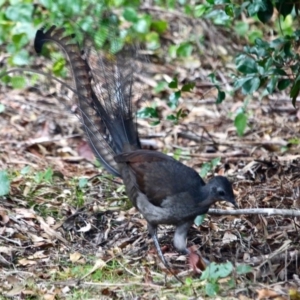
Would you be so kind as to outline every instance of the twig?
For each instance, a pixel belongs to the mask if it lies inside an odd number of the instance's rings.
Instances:
[[[233,210],[213,209],[209,209],[208,213],[212,215],[241,215],[245,214],[252,215],[259,215],[257,214],[266,215],[279,215],[287,217],[300,217],[300,210],[279,209],[269,208],[255,208],[253,209],[239,209]]]

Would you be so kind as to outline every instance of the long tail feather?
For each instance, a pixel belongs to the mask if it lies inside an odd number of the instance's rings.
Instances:
[[[132,114],[131,102],[134,67],[125,61],[124,55],[121,54],[116,56],[99,54],[90,47],[82,54],[77,44],[72,41],[74,35],[68,36],[64,36],[64,29],[57,29],[54,25],[48,30],[41,29],[37,32],[34,45],[37,52],[40,53],[45,42],[55,42],[64,52],[69,62],[75,87],[75,94],[78,99],[78,103],[80,118],[89,143],[96,156],[107,170],[116,176],[120,176],[114,157],[117,154],[123,152],[125,147],[140,148],[136,127]]]

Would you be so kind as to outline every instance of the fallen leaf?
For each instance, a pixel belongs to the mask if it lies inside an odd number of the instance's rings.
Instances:
[[[238,239],[237,238],[235,235],[228,231],[226,231],[223,237],[222,242],[223,244],[227,244]]]
[[[81,280],[85,278],[94,272],[99,269],[102,269],[105,265],[106,267],[106,262],[105,262],[101,259],[97,259],[92,269],[86,274],[81,278]]]
[[[70,256],[70,260],[72,263],[76,262],[81,258],[81,254],[78,252],[73,252],[75,253],[71,253]]]

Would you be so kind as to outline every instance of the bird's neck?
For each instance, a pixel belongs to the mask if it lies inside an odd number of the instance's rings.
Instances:
[[[202,207],[209,207],[217,201],[211,197],[210,196],[210,188],[209,183],[204,186],[201,186],[200,190],[199,205]]]

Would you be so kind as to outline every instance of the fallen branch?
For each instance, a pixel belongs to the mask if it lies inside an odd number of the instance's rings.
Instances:
[[[239,209],[233,210],[213,209],[209,209],[208,213],[212,215],[241,215],[245,214],[252,215],[259,215],[257,214],[266,215],[279,215],[287,217],[300,217],[300,210],[279,209],[267,208],[255,208],[253,209]]]

